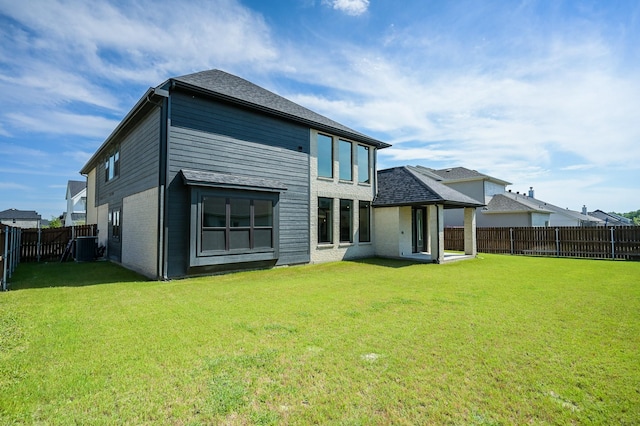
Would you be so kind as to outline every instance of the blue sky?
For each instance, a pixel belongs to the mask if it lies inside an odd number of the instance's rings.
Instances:
[[[640,3],[636,1],[578,1],[280,0],[122,1],[0,0],[0,211],[9,208],[36,210],[46,219],[64,212],[66,182],[83,178],[78,171],[149,86],[155,86],[170,77],[215,68],[236,74],[357,130],[394,145],[379,152],[379,168],[408,164],[439,168],[463,166],[513,183],[512,191],[536,190],[536,197],[565,208],[626,212],[640,209]]]

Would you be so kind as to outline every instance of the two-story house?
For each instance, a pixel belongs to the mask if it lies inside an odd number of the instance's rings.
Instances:
[[[374,255],[370,229],[372,221],[371,203],[374,199],[376,184],[375,166],[377,150],[390,145],[351,129],[236,76],[216,69],[170,79],[148,90],[81,170],[87,177],[87,222],[98,224],[99,244],[106,246],[109,258],[151,277],[166,278],[228,270],[293,264]]]
[[[87,177],[87,223],[98,224],[99,245],[104,245],[109,258],[148,276],[161,279],[214,272],[376,256],[377,251],[373,203],[378,192],[377,151],[390,145],[338,123],[243,79],[219,70],[210,70],[170,79],[147,91],[81,170]],[[441,205],[447,201],[437,195],[410,201],[414,205]],[[429,254],[435,262],[443,260],[443,244],[438,243]],[[405,217],[398,232],[412,228],[412,217]],[[470,245],[468,252],[473,255],[476,249]],[[431,219],[441,225],[436,214]]]
[[[69,180],[67,185],[66,196],[67,208],[64,214],[64,226],[84,225],[86,222],[86,181]]]

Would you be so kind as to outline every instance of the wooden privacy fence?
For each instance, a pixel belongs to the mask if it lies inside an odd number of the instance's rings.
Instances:
[[[20,245],[22,229],[0,224],[0,290],[5,291],[8,289],[8,281],[11,277],[19,261]]]
[[[562,257],[640,260],[640,226],[630,226],[628,227],[524,227],[502,228],[476,228],[477,252],[488,253]],[[464,250],[464,228],[445,228],[445,250]]]
[[[20,249],[20,257],[22,262],[28,262],[50,260],[59,260],[62,256],[70,241],[78,237],[85,236],[96,236],[97,225],[81,225],[72,227],[36,229],[22,229],[22,241]]]

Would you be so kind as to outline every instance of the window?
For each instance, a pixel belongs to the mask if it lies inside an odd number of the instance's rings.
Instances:
[[[119,147],[115,152],[108,157],[105,162],[105,181],[107,182],[113,179],[119,175]]]
[[[217,196],[205,196],[202,200],[201,252],[249,251],[273,248],[273,225],[274,209],[272,200],[262,199],[236,198]]]
[[[352,143],[344,140],[339,140],[339,180],[352,181]]]
[[[333,199],[320,197],[318,200],[318,243],[332,243],[333,241],[332,235],[333,225]]]
[[[353,219],[352,221],[353,201],[351,200],[346,200],[340,199],[340,242],[353,242],[352,237],[352,227]]]
[[[357,148],[358,174],[358,183],[370,183],[369,153],[370,148],[366,146],[358,145]]]
[[[333,138],[329,136],[321,134],[317,134],[318,166],[318,176],[332,178],[333,176]]]
[[[371,235],[370,224],[371,218],[370,213],[371,211],[370,202],[366,201],[359,201],[359,242],[371,242]]]
[[[111,236],[114,238],[119,239],[120,237],[120,209],[113,209],[109,214],[109,219],[111,222],[112,229]]]

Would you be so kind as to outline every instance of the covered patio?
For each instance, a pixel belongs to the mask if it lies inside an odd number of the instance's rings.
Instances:
[[[476,232],[476,208],[485,205],[480,202],[450,188],[436,180],[418,168],[409,166],[404,166],[378,171],[378,194],[373,202],[375,227],[376,254],[383,257],[403,258],[427,262],[442,263],[472,258],[477,255]],[[444,253],[444,224],[443,211],[448,208],[464,208],[464,233],[465,237],[464,254],[456,253]]]

